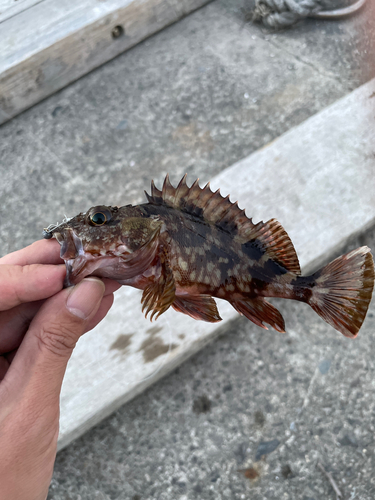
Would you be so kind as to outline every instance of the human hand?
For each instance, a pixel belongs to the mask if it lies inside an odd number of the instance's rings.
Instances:
[[[103,319],[113,303],[113,292],[121,286],[110,280],[100,280],[96,278],[87,278],[74,287],[63,289],[65,266],[59,256],[60,245],[56,242],[43,240],[0,259],[0,496],[0,500],[46,500],[56,454],[59,423],[59,399],[62,381],[68,361],[76,343],[81,335],[91,329]]]

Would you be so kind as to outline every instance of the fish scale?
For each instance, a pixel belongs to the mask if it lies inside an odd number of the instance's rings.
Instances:
[[[273,219],[255,224],[236,203],[216,192],[211,191],[209,184],[201,188],[197,180],[188,188],[185,175],[175,189],[166,175],[161,191],[151,182],[151,195],[146,193],[148,203],[136,206],[128,205],[121,207],[96,206],[58,225],[51,225],[43,231],[46,238],[56,237],[61,246],[61,257],[65,260],[67,269],[66,286],[76,284],[87,276],[105,277],[142,290],[142,308],[151,319],[162,314],[172,306],[175,310],[200,320],[216,322],[221,320],[213,296],[227,300],[241,314],[265,329],[268,325],[281,332],[285,331],[284,321],[279,311],[264,298],[278,297],[306,302],[329,324],[348,337],[356,337],[366,315],[374,287],[374,262],[368,247],[361,247],[338,258],[310,276],[302,276],[297,256],[291,240],[279,222]]]

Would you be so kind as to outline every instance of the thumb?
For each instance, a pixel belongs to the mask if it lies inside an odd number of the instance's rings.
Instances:
[[[101,280],[91,277],[85,279],[74,287],[65,289],[46,301],[31,323],[28,331],[8,371],[4,381],[11,393],[32,401],[42,401],[51,398],[58,401],[62,382],[68,361],[78,340],[99,308],[106,287]]]

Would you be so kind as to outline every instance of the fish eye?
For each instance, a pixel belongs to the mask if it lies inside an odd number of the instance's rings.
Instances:
[[[88,221],[90,225],[97,226],[101,226],[107,223],[112,218],[112,214],[110,210],[106,207],[93,207],[95,208],[91,209],[88,215]]]
[[[90,219],[93,224],[98,226],[99,225],[104,225],[107,220],[107,218],[105,214],[101,212],[96,212],[96,213],[90,216]]]

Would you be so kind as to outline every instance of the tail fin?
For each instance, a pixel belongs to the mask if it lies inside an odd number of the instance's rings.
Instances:
[[[344,335],[351,338],[356,337],[365,317],[371,298],[374,285],[374,262],[369,248],[364,246],[336,259],[317,272],[313,276],[315,280],[308,303],[324,320]]]

